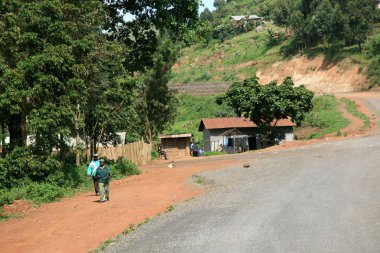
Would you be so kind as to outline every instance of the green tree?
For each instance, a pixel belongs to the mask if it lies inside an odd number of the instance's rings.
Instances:
[[[183,41],[187,47],[188,46],[195,44],[202,45],[208,45],[213,36],[212,36],[214,31],[212,26],[210,22],[206,21],[199,21],[198,23],[187,30],[183,37]]]
[[[138,71],[144,71],[146,67],[152,67],[154,63],[153,56],[159,45],[159,41],[160,33],[167,32],[174,42],[180,41],[183,35],[192,25],[196,24],[198,18],[198,0],[139,0],[106,0],[109,11],[109,22],[108,27],[110,36],[125,44],[128,49],[125,64],[126,68],[132,73]],[[133,16],[133,20],[124,20],[124,14],[129,14]]]
[[[291,1],[285,0],[279,0],[274,4],[272,12],[272,16],[274,23],[280,26],[284,26],[286,30],[286,33],[288,33],[288,29],[291,23],[291,20],[292,12],[296,10],[297,8],[297,4],[295,0],[289,0]]]
[[[366,40],[368,35],[372,29],[373,22],[376,14],[375,6],[372,0],[350,0],[347,4],[348,31],[347,38],[347,42],[350,44],[356,44],[359,46],[359,50],[361,51],[363,42]]]
[[[74,60],[70,52],[70,38],[64,31],[69,25],[65,19],[65,13],[57,1],[24,2],[20,1],[7,1],[10,8],[3,8],[0,17],[0,28],[1,32],[0,43],[0,56],[3,65],[0,80],[0,108],[8,117],[7,122],[12,146],[22,146],[26,144],[27,126],[27,119],[33,122],[34,119],[40,118],[41,124],[35,124],[36,131],[50,128],[50,132],[60,132],[68,125],[63,123],[69,121],[68,117],[70,113],[64,109],[66,105],[66,92],[68,88],[65,83],[71,78],[70,67]],[[47,112],[56,114],[47,116]],[[49,125],[42,127],[43,122]]]
[[[144,85],[144,89],[142,91],[143,102],[138,110],[141,116],[143,116],[142,121],[144,123],[139,126],[145,126],[145,131],[144,135],[148,137],[150,141],[160,133],[174,121],[176,114],[178,102],[173,91],[169,89],[167,85],[170,75],[172,66],[177,58],[177,54],[179,50],[179,46],[173,46],[170,40],[167,36],[163,35],[160,40],[160,44],[157,51],[153,56],[154,62],[153,67],[148,69],[144,75],[143,81]]]
[[[6,117],[12,146],[25,146],[27,131],[36,133],[35,153],[48,154],[54,146],[64,149],[65,138],[80,135],[95,148],[97,143],[105,143],[117,141],[115,131],[123,129],[127,116],[131,111],[136,84],[128,75],[124,68],[125,50],[118,43],[107,41],[102,32],[102,24],[106,21],[107,14],[102,3],[96,0],[76,1],[10,1],[1,9],[0,22],[1,35],[0,40],[0,110]]]
[[[214,0],[214,4],[213,5],[216,9],[220,9],[221,8],[225,5],[226,5],[227,2],[224,0]]]
[[[311,18],[311,24],[313,32],[316,36],[320,36],[322,39],[325,45],[327,45],[328,40],[333,33],[334,11],[334,10],[330,2],[330,0],[322,0],[322,1],[317,7],[314,13]]]
[[[292,121],[299,125],[304,118],[306,113],[312,109],[312,105],[311,101],[314,94],[303,86],[295,87],[293,81],[288,76],[279,86],[275,80],[266,85],[260,85],[257,77],[245,80],[246,81],[233,83],[225,94],[217,98],[218,105],[224,101],[227,105],[232,107],[237,115],[248,117],[261,129],[271,132],[272,127],[276,126],[278,120],[290,117]]]
[[[212,12],[207,8],[206,7],[202,13],[201,11],[200,17],[200,21],[207,21],[211,22],[213,19]]]
[[[130,123],[130,119],[134,117],[135,112],[133,107],[139,86],[138,81],[129,76],[123,65],[125,56],[123,47],[114,42],[103,41],[99,41],[94,51],[88,56],[85,64],[83,64],[83,68],[86,72],[82,80],[85,84],[85,90],[82,91],[84,98],[79,100],[80,109],[79,112],[83,115],[79,120],[83,121],[83,128],[79,130],[80,135],[86,142],[86,146],[89,145],[91,150],[91,154],[97,151],[99,143],[104,146],[120,144],[120,139],[116,132],[126,129]]]
[[[304,16],[300,10],[297,10],[292,13],[290,21],[290,25],[295,35],[295,39],[296,39],[298,43],[300,48],[306,47],[308,33],[307,35],[307,29],[308,25],[307,20],[305,20]]]

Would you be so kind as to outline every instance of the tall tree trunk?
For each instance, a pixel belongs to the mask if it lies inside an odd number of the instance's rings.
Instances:
[[[66,153],[66,147],[64,139],[64,135],[61,133],[59,137],[60,141],[59,142],[59,151],[60,161],[63,161]]]
[[[10,146],[12,149],[17,146],[26,146],[27,142],[27,131],[26,120],[26,116],[23,112],[22,114],[10,115],[10,120],[8,125],[10,141]]]
[[[148,115],[146,115],[146,120],[145,125],[146,131],[148,135],[149,139],[149,143],[152,144],[153,142],[153,132],[150,121]]]
[[[80,114],[80,105],[81,104],[77,103],[77,109],[75,121],[76,139],[76,158],[76,166],[80,166],[80,154],[79,145],[80,137],[79,132]]]
[[[5,151],[4,149],[5,145],[5,139],[6,135],[5,137],[6,133],[5,124],[3,121],[1,124],[1,145],[3,155]]]

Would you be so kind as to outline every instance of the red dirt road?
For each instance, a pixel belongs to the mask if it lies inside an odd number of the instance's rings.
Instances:
[[[141,167],[144,173],[138,176],[134,176],[110,183],[110,201],[105,203],[97,203],[98,197],[90,193],[85,193],[54,203],[44,205],[39,208],[30,211],[22,218],[10,220],[0,223],[0,242],[2,253],[29,252],[87,252],[94,249],[106,240],[119,234],[132,224],[137,224],[152,216],[165,212],[168,207],[178,202],[190,199],[200,194],[203,190],[185,183],[193,175],[199,172],[223,167],[244,162],[225,157],[214,160],[203,159],[203,158],[176,162],[176,167],[172,169],[168,168],[166,161],[157,161],[150,165]]]
[[[133,176],[119,181],[111,182],[110,189],[111,201],[102,204],[97,202],[98,198],[91,193],[84,193],[55,203],[47,204],[35,209],[31,208],[25,214],[23,218],[18,218],[6,221],[0,223],[0,236],[1,253],[26,252],[87,252],[97,247],[103,242],[118,235],[132,224],[138,224],[147,218],[165,212],[168,207],[182,201],[190,199],[202,193],[205,190],[187,183],[190,177],[202,171],[217,169],[235,165],[243,165],[246,161],[236,156],[227,156],[208,158],[193,158],[176,162],[176,167],[171,169],[167,167],[167,161],[154,161],[150,165],[141,167],[143,174],[138,176]],[[380,93],[362,93],[346,95],[358,101],[360,110],[370,116],[373,124],[375,119],[371,112],[364,106],[362,99],[372,96],[380,96]],[[287,148],[317,142],[313,141],[295,141],[267,149],[268,150]],[[362,122],[358,120],[348,129],[349,136],[355,136],[365,134],[353,131],[353,125],[360,126]]]

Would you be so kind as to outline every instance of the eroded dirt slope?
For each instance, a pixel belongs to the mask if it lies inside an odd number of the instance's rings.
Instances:
[[[260,79],[260,82],[267,83],[273,80],[281,81],[289,75],[294,81],[296,85],[304,85],[309,89],[318,93],[328,93],[347,92],[358,91],[369,87],[369,81],[360,69],[360,67],[352,63],[350,59],[345,59],[342,61],[335,64],[327,62],[323,57],[316,57],[312,59],[305,57],[299,57],[286,61],[278,62],[266,68],[258,70],[257,74]]]

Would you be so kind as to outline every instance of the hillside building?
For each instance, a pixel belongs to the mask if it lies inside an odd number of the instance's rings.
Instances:
[[[240,15],[241,16],[231,16],[230,19],[231,19],[234,26],[237,27],[242,27],[246,30],[250,30],[249,26],[250,27],[254,30],[256,30],[257,26],[257,22],[262,20],[262,18],[256,15],[248,15],[244,16]],[[263,24],[261,23],[260,23],[261,25]]]
[[[258,127],[253,122],[246,118],[236,117],[232,117],[228,118],[206,118],[201,120],[198,130],[203,133],[205,151],[225,151],[231,153],[265,148],[283,141],[290,141],[294,139],[293,128],[296,125],[288,119],[283,119],[278,121],[275,128],[275,140],[266,140],[262,134],[258,131]]]

